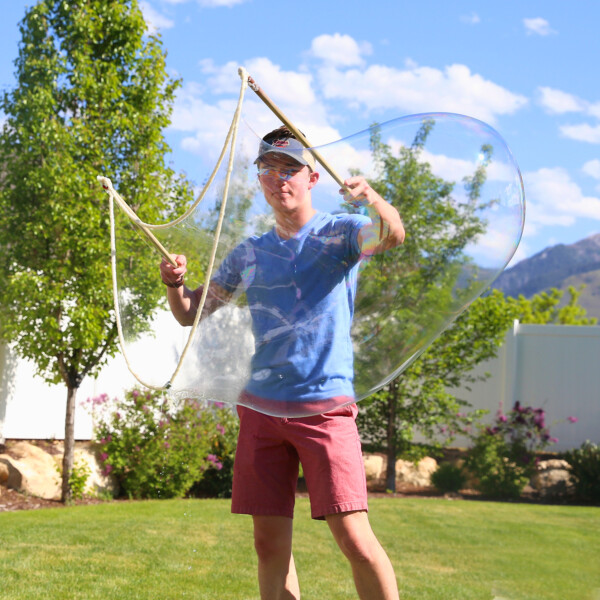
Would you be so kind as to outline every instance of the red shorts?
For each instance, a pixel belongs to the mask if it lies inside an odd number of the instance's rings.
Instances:
[[[298,470],[301,462],[311,504],[311,515],[316,519],[331,514],[367,509],[366,481],[360,441],[355,421],[358,410],[354,403],[327,413],[308,417],[284,418],[269,416],[243,406],[237,408],[240,419],[240,429],[234,467],[232,502],[232,512],[252,515],[293,517]]]

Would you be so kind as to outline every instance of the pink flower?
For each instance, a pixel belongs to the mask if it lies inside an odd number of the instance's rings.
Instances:
[[[223,468],[223,464],[218,460],[217,456],[213,454],[209,454],[207,457],[207,460],[212,463],[212,464],[217,470],[221,470]]]
[[[100,459],[103,463],[104,462],[108,459],[108,454],[106,452],[102,452],[100,455]]]
[[[109,464],[106,464],[102,472],[105,476],[109,475],[113,469],[113,466]]]
[[[574,416],[569,416],[567,420],[571,423],[575,423],[578,422],[578,418]]]
[[[221,424],[217,424],[216,428],[218,432],[222,435],[226,434],[225,433],[225,427]]]

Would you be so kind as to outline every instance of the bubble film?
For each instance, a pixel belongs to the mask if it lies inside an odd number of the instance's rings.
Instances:
[[[343,238],[324,235],[281,241],[275,233],[273,212],[259,184],[294,175],[267,169],[257,178],[256,152],[268,151],[256,136],[238,147],[211,279],[228,289],[228,301],[200,321],[193,337],[189,340],[190,328],[177,324],[164,301],[146,332],[132,329],[139,291],[166,297],[157,264],[155,273],[139,273],[128,260],[129,244],[142,243],[127,217],[117,212],[117,238],[119,306],[131,367],[153,386],[169,384],[172,396],[245,405],[276,416],[303,416],[328,411],[353,400],[351,393],[329,399],[327,381],[319,382],[315,348],[329,349],[331,358],[354,366],[353,391],[356,401],[365,398],[399,375],[474,299],[484,292],[509,262],[519,244],[524,222],[524,193],[519,169],[502,137],[488,125],[468,117],[440,112],[399,118],[314,149],[341,179],[361,174],[380,195],[399,210],[407,234],[404,244],[380,254],[370,252],[379,239],[366,239],[356,264],[345,264],[338,254]],[[187,256],[186,286],[192,290],[205,283],[224,188],[221,173],[194,213],[178,223],[153,232],[169,252]],[[348,203],[331,175],[316,161],[319,180],[310,192],[318,218],[343,218],[373,220],[368,207]],[[338,305],[323,307],[322,298],[336,285],[345,286],[345,293],[337,296],[353,308],[353,317],[331,328],[326,321],[339,318]],[[173,376],[187,343],[185,358]],[[299,381],[311,381],[309,389]]]

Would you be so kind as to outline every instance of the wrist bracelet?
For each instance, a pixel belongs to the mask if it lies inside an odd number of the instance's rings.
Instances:
[[[162,282],[168,287],[173,288],[177,288],[181,287],[184,283],[184,281],[183,276],[178,282],[172,283],[168,283],[164,281]]]

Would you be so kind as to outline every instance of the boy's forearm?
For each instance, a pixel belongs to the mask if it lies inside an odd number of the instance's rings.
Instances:
[[[369,204],[367,208],[376,230],[379,229],[377,252],[384,251],[395,247],[403,243],[405,236],[405,230],[400,216],[396,208],[391,204],[380,197]]]
[[[195,319],[202,291],[202,286],[196,290],[190,290],[184,285],[177,288],[167,287],[167,297],[170,309],[174,317],[181,325],[186,326],[192,325]]]
[[[177,288],[168,288],[167,296],[170,308],[177,321],[184,326],[188,326],[193,325],[202,296],[204,288],[202,285],[192,291],[184,285]],[[211,282],[204,304],[201,319],[205,318],[209,316],[219,308],[230,301],[231,295],[218,285]]]

